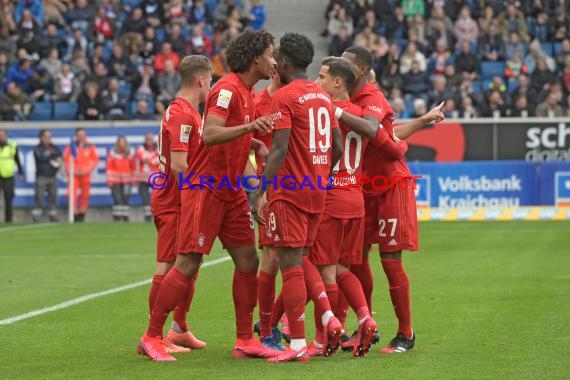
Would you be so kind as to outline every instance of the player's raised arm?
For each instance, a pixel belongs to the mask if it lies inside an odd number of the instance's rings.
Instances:
[[[248,133],[256,130],[262,133],[267,133],[271,132],[273,125],[271,117],[266,116],[258,118],[253,122],[230,128],[225,127],[227,119],[221,117],[210,113],[206,118],[203,131],[203,140],[205,145],[209,146],[223,144],[236,139]]]
[[[441,102],[440,104],[425,114],[415,119],[403,124],[396,125],[394,128],[394,136],[403,141],[409,137],[414,133],[425,126],[442,121],[445,117],[442,111],[445,102]]]

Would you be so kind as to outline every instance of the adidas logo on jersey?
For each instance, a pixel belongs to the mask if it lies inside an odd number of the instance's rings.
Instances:
[[[397,241],[394,239],[393,239],[387,244],[390,246],[394,246],[398,245]]]
[[[298,322],[302,322],[305,321],[305,313],[302,313],[297,320]]]
[[[279,236],[276,234],[275,233],[274,240],[275,242],[279,242],[280,240]]]

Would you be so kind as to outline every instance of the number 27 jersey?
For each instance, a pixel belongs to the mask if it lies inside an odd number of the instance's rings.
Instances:
[[[277,181],[277,189],[270,188],[269,196],[270,202],[277,200],[282,200],[290,202],[303,211],[311,213],[319,213],[323,211],[326,194],[326,190],[321,190],[327,187],[331,170],[332,152],[332,130],[339,127],[338,122],[334,116],[330,96],[317,84],[308,80],[295,80],[275,93],[272,105],[272,112],[275,130],[284,129],[292,129],[288,145],[288,152],[284,162],[279,171]],[[296,190],[288,189],[293,187],[293,182]]]

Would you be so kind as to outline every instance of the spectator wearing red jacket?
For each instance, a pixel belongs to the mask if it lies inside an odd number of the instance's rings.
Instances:
[[[165,61],[170,60],[174,63],[176,69],[177,69],[180,61],[180,57],[177,53],[173,51],[172,46],[169,42],[164,42],[161,48],[161,52],[156,55],[155,62],[155,70],[157,75],[162,73],[164,70],[164,65]]]

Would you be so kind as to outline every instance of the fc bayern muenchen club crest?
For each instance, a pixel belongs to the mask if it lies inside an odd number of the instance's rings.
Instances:
[[[200,246],[204,246],[205,242],[205,235],[202,233],[200,233],[197,238],[197,244]]]

